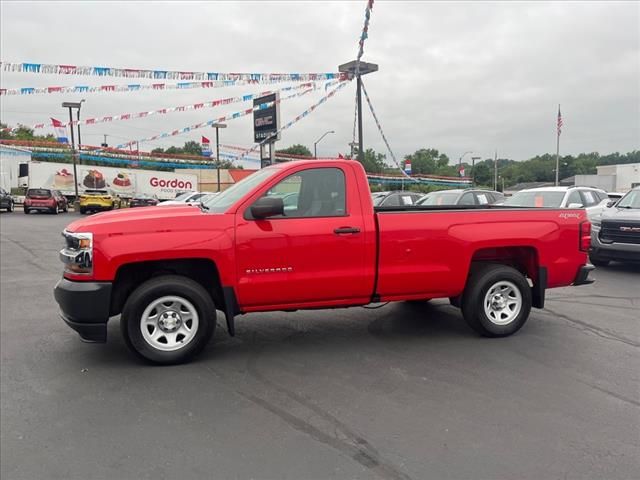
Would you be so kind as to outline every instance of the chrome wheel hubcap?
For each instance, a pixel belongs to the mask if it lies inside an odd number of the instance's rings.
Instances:
[[[506,325],[515,320],[521,311],[523,302],[521,293],[517,286],[513,283],[508,281],[499,281],[492,285],[486,293],[483,304],[485,314],[491,322],[497,325]]]
[[[185,298],[177,296],[165,296],[152,301],[143,312],[140,324],[141,332],[145,341],[154,348],[163,351],[175,351],[185,347],[194,338],[199,326],[199,316],[193,304]]]

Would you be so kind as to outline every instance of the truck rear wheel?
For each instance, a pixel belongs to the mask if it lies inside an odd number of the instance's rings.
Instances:
[[[531,290],[525,277],[518,271],[511,267],[497,264],[487,264],[475,269],[468,279],[462,298],[461,306],[463,315],[466,321],[472,328],[483,336],[492,337],[501,337],[511,335],[520,329],[528,319],[532,303]]]
[[[194,357],[206,346],[214,331],[216,323],[216,313],[213,301],[207,291],[198,283],[186,277],[175,275],[165,275],[150,279],[138,287],[129,297],[124,306],[121,318],[121,330],[128,347],[139,356],[158,364],[176,364],[184,362]]]

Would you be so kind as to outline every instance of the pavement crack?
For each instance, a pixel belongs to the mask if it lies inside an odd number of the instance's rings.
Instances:
[[[581,381],[581,383],[615,398],[626,403],[628,403],[637,407],[640,407],[640,401],[628,398],[624,396],[606,389],[597,385],[587,382]]]
[[[640,347],[640,343],[609,331],[592,325],[586,322],[572,318],[568,316],[555,311],[546,307],[543,310],[564,320],[572,324],[580,326],[583,331],[587,331],[596,335],[602,338],[623,343],[633,347]]]

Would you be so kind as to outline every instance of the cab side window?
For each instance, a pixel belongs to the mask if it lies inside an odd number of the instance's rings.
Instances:
[[[570,193],[566,203],[567,208],[570,204],[574,203],[584,205],[584,203],[582,199],[578,190],[575,190]]]
[[[475,200],[472,192],[466,192],[461,198],[459,202],[459,205],[475,205]]]
[[[584,200],[583,204],[586,208],[587,207],[595,205],[599,203],[599,199],[595,196],[593,191],[588,190],[584,190],[581,192]]]
[[[343,171],[337,168],[317,168],[303,171],[290,175],[270,189],[265,196],[282,198],[284,206],[284,214],[281,218],[298,218],[346,216],[346,192],[345,177]]]

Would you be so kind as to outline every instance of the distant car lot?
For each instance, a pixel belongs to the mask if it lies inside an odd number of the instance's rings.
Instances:
[[[222,317],[214,340],[197,362],[161,370],[135,361],[120,338],[117,320],[109,326],[109,344],[85,345],[59,320],[51,291],[62,270],[57,253],[62,243],[60,231],[81,214],[28,215],[18,212],[0,212],[0,359],[2,364],[0,453],[2,478],[413,478],[634,478],[640,468],[637,452],[640,447],[640,328],[638,323],[640,268],[616,263],[596,271],[596,283],[578,290],[551,290],[545,310],[535,311],[524,329],[513,337],[498,340],[480,339],[465,324],[458,311],[443,300],[428,304],[394,304],[373,311],[357,308],[341,311],[253,314],[238,318],[236,338],[227,337]]]

